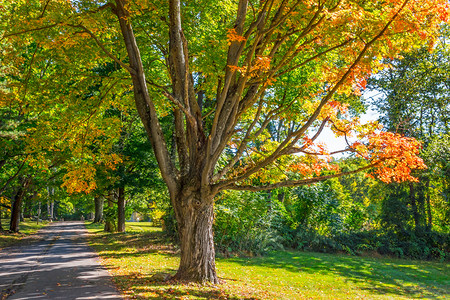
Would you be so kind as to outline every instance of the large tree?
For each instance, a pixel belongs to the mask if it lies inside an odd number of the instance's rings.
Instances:
[[[275,0],[183,1],[121,0],[99,1],[17,0],[0,5],[2,23],[0,31],[6,57],[15,60],[15,48],[35,41],[39,47],[35,61],[64,65],[53,73],[58,83],[82,87],[87,78],[85,70],[95,65],[113,61],[122,67],[110,80],[120,86],[124,97],[132,95],[137,109],[153,148],[175,212],[181,244],[181,262],[175,278],[188,280],[218,282],[215,267],[212,225],[214,196],[224,189],[247,190],[268,190],[279,187],[296,186],[373,168],[384,181],[413,179],[409,173],[411,168],[421,167],[422,163],[416,156],[418,143],[400,135],[377,131],[377,124],[360,125],[357,118],[348,119],[346,96],[364,87],[366,77],[382,65],[381,57],[395,57],[399,52],[425,41],[433,42],[440,22],[447,19],[448,5],[446,0],[367,1],[363,0]],[[315,141],[325,126],[331,126],[337,135],[347,137],[354,133],[362,141],[350,145],[345,151],[358,152],[368,163],[357,170],[342,172],[329,162],[329,153]],[[173,114],[173,142],[165,138],[159,119],[168,114]],[[268,125],[282,123],[290,128],[275,141],[269,138]],[[70,89],[58,88],[66,102],[71,96]],[[36,89],[50,102],[44,88]],[[64,76],[56,77],[59,71]]]

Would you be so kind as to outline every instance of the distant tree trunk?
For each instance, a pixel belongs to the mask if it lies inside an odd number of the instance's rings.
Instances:
[[[212,228],[214,215],[213,202],[213,198],[209,197],[209,201],[201,200],[199,195],[184,196],[185,201],[176,201],[175,212],[177,218],[180,241],[181,252],[180,265],[178,271],[174,277],[175,279],[202,282],[206,282],[219,283],[215,267],[215,254]]]
[[[426,184],[423,183],[426,181],[426,178],[421,178],[419,183],[417,183],[418,188],[417,199],[417,203],[419,218],[419,227],[424,228],[422,229],[427,229],[428,225],[427,209],[426,202],[426,193],[427,191]]]
[[[271,211],[273,206],[273,192],[274,191],[271,190],[267,191],[267,197],[268,211]]]
[[[50,198],[48,198],[47,201],[47,210],[46,219],[50,221],[51,220],[50,213]]]
[[[414,183],[410,182],[409,184],[410,192],[410,199],[412,210],[415,228],[416,230],[419,229],[420,225],[420,220],[417,205],[415,197],[415,192]]]
[[[102,221],[103,217],[103,212],[104,200],[101,196],[97,196],[94,198],[95,210],[95,214],[93,223],[99,223]]]
[[[284,203],[285,196],[285,192],[279,192],[277,196],[278,197],[278,201],[282,203]]]
[[[20,216],[22,210],[21,208],[24,195],[31,181],[30,177],[26,178],[23,178],[15,195],[12,207],[10,225],[10,231],[13,232],[18,232],[19,230]]]
[[[108,208],[107,213],[105,217],[105,222],[104,231],[109,232],[114,232],[115,230],[114,219],[112,215],[111,214],[113,210],[114,203],[113,200],[114,196],[114,192],[112,191],[111,190],[108,194],[107,201],[107,206]]]
[[[54,203],[53,196],[53,189],[49,187],[47,187],[48,198],[47,199],[47,219],[51,222],[53,219],[53,201]]]
[[[39,221],[41,216],[41,201],[38,202],[37,217],[37,222],[39,225]]]
[[[31,198],[24,198],[22,207],[21,218],[22,222],[24,218],[28,218],[32,217],[32,201],[29,199]]]
[[[118,222],[117,231],[120,232],[125,232],[125,188],[123,187],[119,187],[118,190],[118,199],[117,197],[118,203]]]
[[[50,204],[50,222],[53,222],[54,216],[53,212],[55,211],[55,199],[54,201],[52,197],[52,202]]]
[[[427,213],[428,224],[427,225],[427,231],[431,231],[432,227],[432,216],[430,198],[430,189],[429,184],[430,186],[430,180],[428,179],[426,183],[426,189],[427,193],[426,197]]]
[[[4,231],[2,225],[1,218],[2,220],[2,215],[3,211],[2,213],[2,208],[0,205],[0,232],[3,232]]]
[[[54,188],[52,188],[52,194],[50,208],[50,221],[52,222],[54,218],[54,197],[53,199],[54,193]]]

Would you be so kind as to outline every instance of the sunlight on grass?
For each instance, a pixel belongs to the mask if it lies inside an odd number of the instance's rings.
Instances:
[[[30,238],[34,234],[41,228],[45,226],[49,222],[43,221],[38,223],[35,221],[30,221],[29,219],[25,219],[25,221],[19,223],[19,233],[14,233],[4,232],[0,233],[0,248],[14,245],[22,242],[26,242],[26,239]],[[4,229],[9,228],[9,220],[2,219],[2,224]]]
[[[164,282],[154,282],[151,277],[157,272],[175,273],[179,262],[177,247],[166,241],[159,228],[152,227],[150,223],[127,223],[127,234],[106,234],[101,231],[101,225],[87,225],[91,233],[90,244],[99,252],[102,262],[112,274],[116,283],[126,296],[132,299],[415,299],[419,298],[434,299],[444,299],[450,292],[450,267],[448,263],[410,261],[404,260],[365,258],[352,256],[299,252],[279,251],[264,257],[242,258],[217,258],[218,275],[224,283],[219,286],[177,283],[172,281]]]
[[[157,227],[154,227],[152,222],[126,222],[126,231],[130,233],[133,232],[148,232],[161,231],[161,228]]]

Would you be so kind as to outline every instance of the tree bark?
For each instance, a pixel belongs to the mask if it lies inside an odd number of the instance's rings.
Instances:
[[[117,230],[119,232],[125,232],[125,188],[123,187],[119,187],[118,190],[118,218],[117,223],[118,221]]]
[[[93,223],[99,223],[102,221],[103,217],[103,212],[104,200],[102,197],[98,196],[97,195],[94,199],[95,209],[95,214]]]
[[[206,187],[209,183],[206,179],[215,168],[211,165],[209,169],[202,167],[205,163],[205,156],[200,154],[205,152],[206,140],[202,128],[202,121],[201,112],[195,97],[193,86],[187,67],[188,60],[187,45],[183,41],[184,36],[181,31],[180,2],[176,0],[169,3],[170,9],[169,15],[170,19],[170,71],[173,76],[172,81],[173,97],[166,93],[177,105],[175,112],[176,146],[179,158],[180,170],[177,170],[176,165],[171,159],[158,118],[154,104],[149,94],[145,77],[144,68],[126,7],[127,1],[116,0],[114,10],[118,17],[129,59],[130,73],[133,81],[134,95],[136,106],[153,148],[163,178],[168,188],[174,208],[178,224],[181,244],[181,258],[180,267],[175,278],[182,280],[218,283],[215,267],[215,257],[212,229],[213,215],[213,202],[211,197],[205,202],[206,198],[199,196],[193,202],[193,197],[184,195],[193,195],[192,191],[200,191],[199,181]],[[202,174],[205,180],[199,180],[197,174]],[[186,193],[186,187],[190,187],[190,192]],[[191,143],[186,142],[189,135]]]
[[[115,226],[113,220],[113,218],[107,214],[105,217],[105,222],[104,231],[109,232],[114,232],[115,230]],[[114,196],[114,192],[112,191],[111,190],[108,194],[107,202],[108,212],[107,210],[108,213],[112,212],[112,209],[114,205],[113,200]]]
[[[10,225],[10,231],[13,232],[18,232],[19,230],[20,217],[21,211],[22,201],[25,193],[31,180],[30,178],[23,178],[15,195],[12,207]]]
[[[174,279],[186,281],[219,283],[215,266],[215,255],[212,226],[214,213],[212,197],[206,200],[202,199],[198,197],[186,197],[179,199],[175,208],[175,213],[177,218],[181,250],[180,265]]]

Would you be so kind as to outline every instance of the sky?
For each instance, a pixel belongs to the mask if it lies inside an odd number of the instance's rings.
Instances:
[[[330,152],[341,150],[345,149],[347,145],[345,141],[344,137],[336,138],[330,128],[325,128],[321,134],[318,138],[317,141],[325,144]],[[361,123],[365,123],[369,121],[374,121],[379,118],[379,114],[369,106],[366,113],[361,116]],[[369,92],[365,92],[363,95],[366,100],[371,98],[378,97],[379,93],[376,91],[371,91]],[[353,143],[355,140],[354,138],[353,140],[348,140]],[[340,156],[335,156],[338,157]]]

